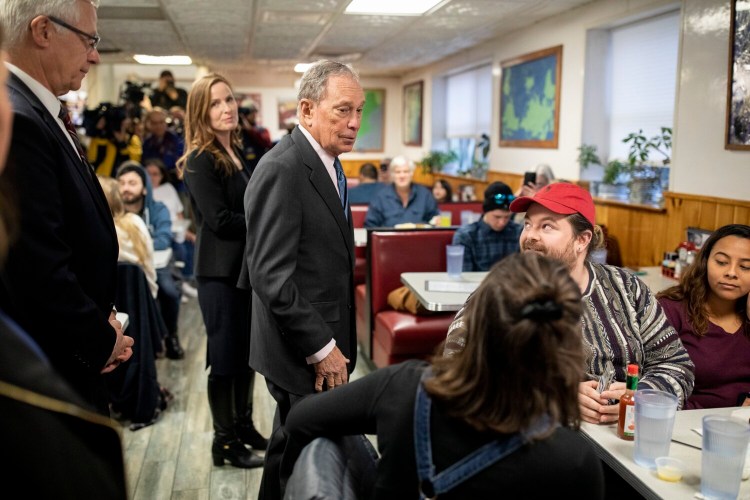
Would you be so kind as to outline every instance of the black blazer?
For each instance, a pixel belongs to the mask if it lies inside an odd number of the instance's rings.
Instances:
[[[216,277],[238,279],[243,258],[246,235],[245,217],[243,199],[250,175],[249,171],[240,151],[235,151],[243,164],[243,171],[236,171],[229,176],[216,169],[215,158],[208,150],[201,153],[194,151],[187,158],[184,173],[184,182],[187,187],[197,230],[197,236],[195,252],[195,276],[200,277]]]
[[[20,210],[20,238],[11,249],[0,285],[0,306],[40,345],[55,367],[82,396],[100,410],[106,410],[106,393],[100,372],[113,351],[116,335],[108,320],[115,297],[118,247],[112,216],[101,188],[89,166],[83,164],[56,121],[37,98],[18,78],[11,74],[7,83],[14,112],[13,134],[6,173],[17,193]]]
[[[32,492],[32,496],[42,498],[91,498],[126,499],[126,492],[122,450],[119,433],[109,422],[108,418],[91,413],[82,399],[27,342],[24,334],[0,312],[0,411],[3,424],[0,428],[0,440],[5,458],[3,468],[3,487],[10,490]]]
[[[354,324],[353,291],[354,244],[350,210],[346,219],[334,184],[317,154],[298,127],[261,158],[245,193],[245,205],[247,225],[246,275],[253,290],[250,357],[250,365],[274,383],[293,394],[308,394],[314,392],[315,373],[312,365],[307,365],[305,358],[319,351],[333,338],[344,355],[350,359],[349,369],[353,371],[356,360],[356,336]]]

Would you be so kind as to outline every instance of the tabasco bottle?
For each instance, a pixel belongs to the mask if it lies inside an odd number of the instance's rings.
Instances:
[[[629,364],[627,367],[626,391],[619,401],[619,415],[617,431],[618,437],[625,440],[634,440],[635,426],[634,395],[637,387],[639,376],[639,367],[635,364]]]

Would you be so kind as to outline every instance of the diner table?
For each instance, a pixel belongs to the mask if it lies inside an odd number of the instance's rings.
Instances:
[[[367,229],[363,228],[354,228],[354,238],[355,246],[360,247],[366,247],[367,243]]]
[[[450,278],[446,272],[406,272],[401,274],[401,281],[418,299],[425,308],[430,311],[441,312],[458,311],[463,305],[470,294],[476,289],[487,274],[487,272],[464,272],[459,279]]]
[[[632,271],[643,281],[644,281],[654,294],[677,284],[679,280],[665,276],[661,272],[661,266],[649,266],[647,267],[641,267]]]
[[[700,493],[701,451],[702,437],[692,429],[701,429],[703,415],[730,415],[740,409],[736,407],[724,408],[693,410],[683,410],[676,413],[669,456],[683,461],[686,469],[681,480],[677,482],[669,482],[658,478],[655,470],[651,470],[636,464],[633,459],[634,441],[628,441],[618,438],[616,432],[616,424],[599,425],[582,422],[581,427],[582,435],[592,444],[597,455],[639,493],[648,499],[692,499],[696,493]],[[750,483],[746,480],[741,482],[739,498],[750,498]]]

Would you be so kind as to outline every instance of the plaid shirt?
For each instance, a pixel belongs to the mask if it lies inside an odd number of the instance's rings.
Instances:
[[[481,218],[479,221],[460,227],[455,233],[453,239],[453,245],[464,245],[464,253],[463,272],[489,271],[493,264],[510,254],[519,252],[519,240],[522,226],[510,220],[503,230],[498,232],[491,229]]]

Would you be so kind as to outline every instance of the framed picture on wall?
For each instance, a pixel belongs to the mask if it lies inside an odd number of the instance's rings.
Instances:
[[[698,250],[700,250],[705,242],[706,242],[711,235],[712,231],[695,227],[688,227],[686,231],[687,233],[687,240],[695,245]]]
[[[384,148],[385,106],[385,89],[365,89],[365,104],[362,113],[361,125],[353,149],[354,152],[382,152]]]
[[[418,81],[404,86],[403,93],[403,121],[402,125],[403,135],[403,144],[411,146],[422,146],[422,129],[423,89],[423,81]]]
[[[560,45],[520,56],[501,62],[500,111],[500,138],[499,145],[503,147],[558,148],[562,54],[562,46]]]
[[[730,0],[731,8],[731,17],[729,43],[729,53],[727,87],[727,116],[725,149],[736,150],[750,150],[750,0]]]
[[[293,96],[288,98],[278,98],[278,127],[280,131],[292,127],[298,123],[297,112],[297,100]]]
[[[253,105],[257,111],[257,115],[256,119],[258,124],[261,124],[262,120],[262,112],[261,105],[262,101],[260,93],[235,93],[235,98],[240,108],[249,108]]]

